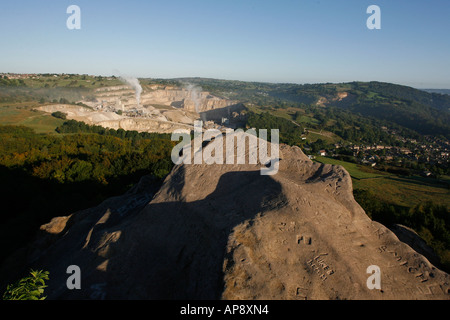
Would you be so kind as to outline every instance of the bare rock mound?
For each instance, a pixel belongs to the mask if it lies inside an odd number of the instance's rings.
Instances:
[[[351,178],[341,166],[324,165],[312,162],[298,148],[280,145],[280,166],[277,174],[270,176],[260,174],[261,164],[229,165],[176,165],[154,197],[147,189],[144,180],[135,188],[123,196],[110,199],[95,208],[76,213],[69,217],[56,219],[42,228],[43,236],[35,244],[33,264],[50,271],[51,278],[47,292],[49,299],[449,299],[449,275],[436,268],[426,258],[398,239],[394,233],[379,223],[372,222],[353,198]],[[81,290],[68,290],[66,286],[67,275],[66,270],[69,265],[78,265],[81,270]],[[367,267],[377,265],[381,272],[381,289],[369,289]]]

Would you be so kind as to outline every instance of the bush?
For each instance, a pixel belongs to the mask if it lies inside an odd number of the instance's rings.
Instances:
[[[66,120],[67,114],[59,111],[55,111],[57,112],[54,112],[51,114],[53,117],[61,119]]]
[[[12,285],[8,285],[5,292],[3,296],[3,300],[43,300],[47,297],[41,295],[44,293],[44,287],[46,289],[45,280],[50,280],[48,276],[49,272],[40,270],[41,271],[30,270],[30,276],[23,278],[14,284]]]

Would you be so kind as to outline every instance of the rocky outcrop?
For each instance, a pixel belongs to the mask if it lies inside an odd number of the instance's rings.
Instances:
[[[434,250],[429,246],[427,244],[415,231],[408,227],[398,224],[394,224],[389,227],[392,232],[394,232],[397,237],[403,242],[407,244],[416,251],[426,257],[432,264],[436,265],[440,265],[440,260],[438,256]]]
[[[320,106],[324,106],[329,104],[332,103],[337,103],[341,105],[345,103],[346,103],[346,101],[350,96],[351,95],[347,92],[343,91],[344,92],[338,92],[333,95],[330,94],[325,96],[319,96],[315,104]]]
[[[107,200],[97,207],[76,213],[67,218],[57,218],[42,228],[43,236],[51,236],[51,240],[35,242],[32,265],[48,270],[51,276],[47,293],[49,299],[449,299],[449,275],[436,268],[426,258],[398,239],[396,235],[384,226],[371,220],[353,198],[351,179],[343,167],[311,162],[298,148],[280,145],[279,172],[271,176],[259,174],[265,164],[203,164],[175,166],[156,194],[148,190],[144,181],[125,195]],[[68,290],[66,285],[68,265],[78,265],[81,270],[81,290]],[[367,268],[375,264],[381,271],[381,289],[369,289]]]

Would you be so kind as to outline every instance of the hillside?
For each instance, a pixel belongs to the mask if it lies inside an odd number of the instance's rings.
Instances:
[[[371,221],[353,198],[350,176],[342,167],[313,163],[297,147],[281,146],[278,174],[273,176],[259,175],[263,164],[205,165],[183,165],[175,166],[151,201],[143,204],[138,201],[146,189],[145,180],[122,196],[109,199],[96,207],[55,219],[41,227],[41,235],[31,248],[30,264],[49,270],[51,275],[48,290],[50,299],[288,299],[292,300],[325,299],[449,299],[449,276],[432,265],[429,260],[398,239],[396,235],[381,224]],[[83,290],[67,290],[65,269],[71,264],[77,264],[82,270]],[[382,271],[382,290],[371,290],[367,285],[367,268],[375,263]]]
[[[148,106],[142,112],[155,115],[151,121],[164,121],[186,123],[183,119],[194,119],[192,112],[223,108],[240,102],[260,108],[280,108],[284,110],[291,108],[301,112],[307,109],[315,113],[321,113],[338,109],[349,115],[370,119],[399,130],[408,130],[417,134],[440,136],[450,139],[450,95],[420,90],[405,86],[379,82],[363,82],[311,84],[267,83],[197,78],[178,78],[176,79],[140,79],[143,89],[142,102]],[[34,101],[57,103],[80,102],[84,106],[96,106],[100,103],[110,105],[108,110],[95,110],[100,111],[122,110],[136,103],[132,89],[123,90],[124,85],[117,78],[113,78],[73,75],[41,75],[35,79],[17,80],[0,79],[0,104]],[[200,94],[196,103],[194,98],[196,94]],[[107,88],[118,88],[111,91]],[[178,108],[184,106],[183,111]]]
[[[329,103],[340,107],[345,108],[355,113],[391,122],[425,135],[441,135],[450,138],[450,115],[449,111],[450,105],[450,96],[433,93],[427,93],[420,90],[398,85],[374,82],[368,83],[352,83],[352,89],[348,91],[349,97],[337,103]]]
[[[431,93],[437,93],[441,94],[450,95],[450,89],[421,89],[424,91]]]
[[[334,84],[330,83],[320,84],[278,84],[195,78],[184,78],[180,79],[172,79],[173,83],[189,81],[219,96],[235,99],[262,107],[277,106],[284,108],[301,108],[307,105],[315,105],[325,107],[337,107],[350,112],[355,115],[359,115],[375,119],[416,132],[423,135],[441,135],[450,138],[450,96],[438,93],[432,93],[410,87],[388,83],[376,82],[355,82]]]

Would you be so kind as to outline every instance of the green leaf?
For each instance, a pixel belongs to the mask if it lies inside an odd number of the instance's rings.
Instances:
[[[49,273],[48,271],[44,271],[30,270],[30,276],[22,278],[14,284],[8,284],[2,298],[5,300],[43,300],[47,297],[40,297],[44,292],[44,288],[46,288],[45,281],[49,279],[48,275]]]

